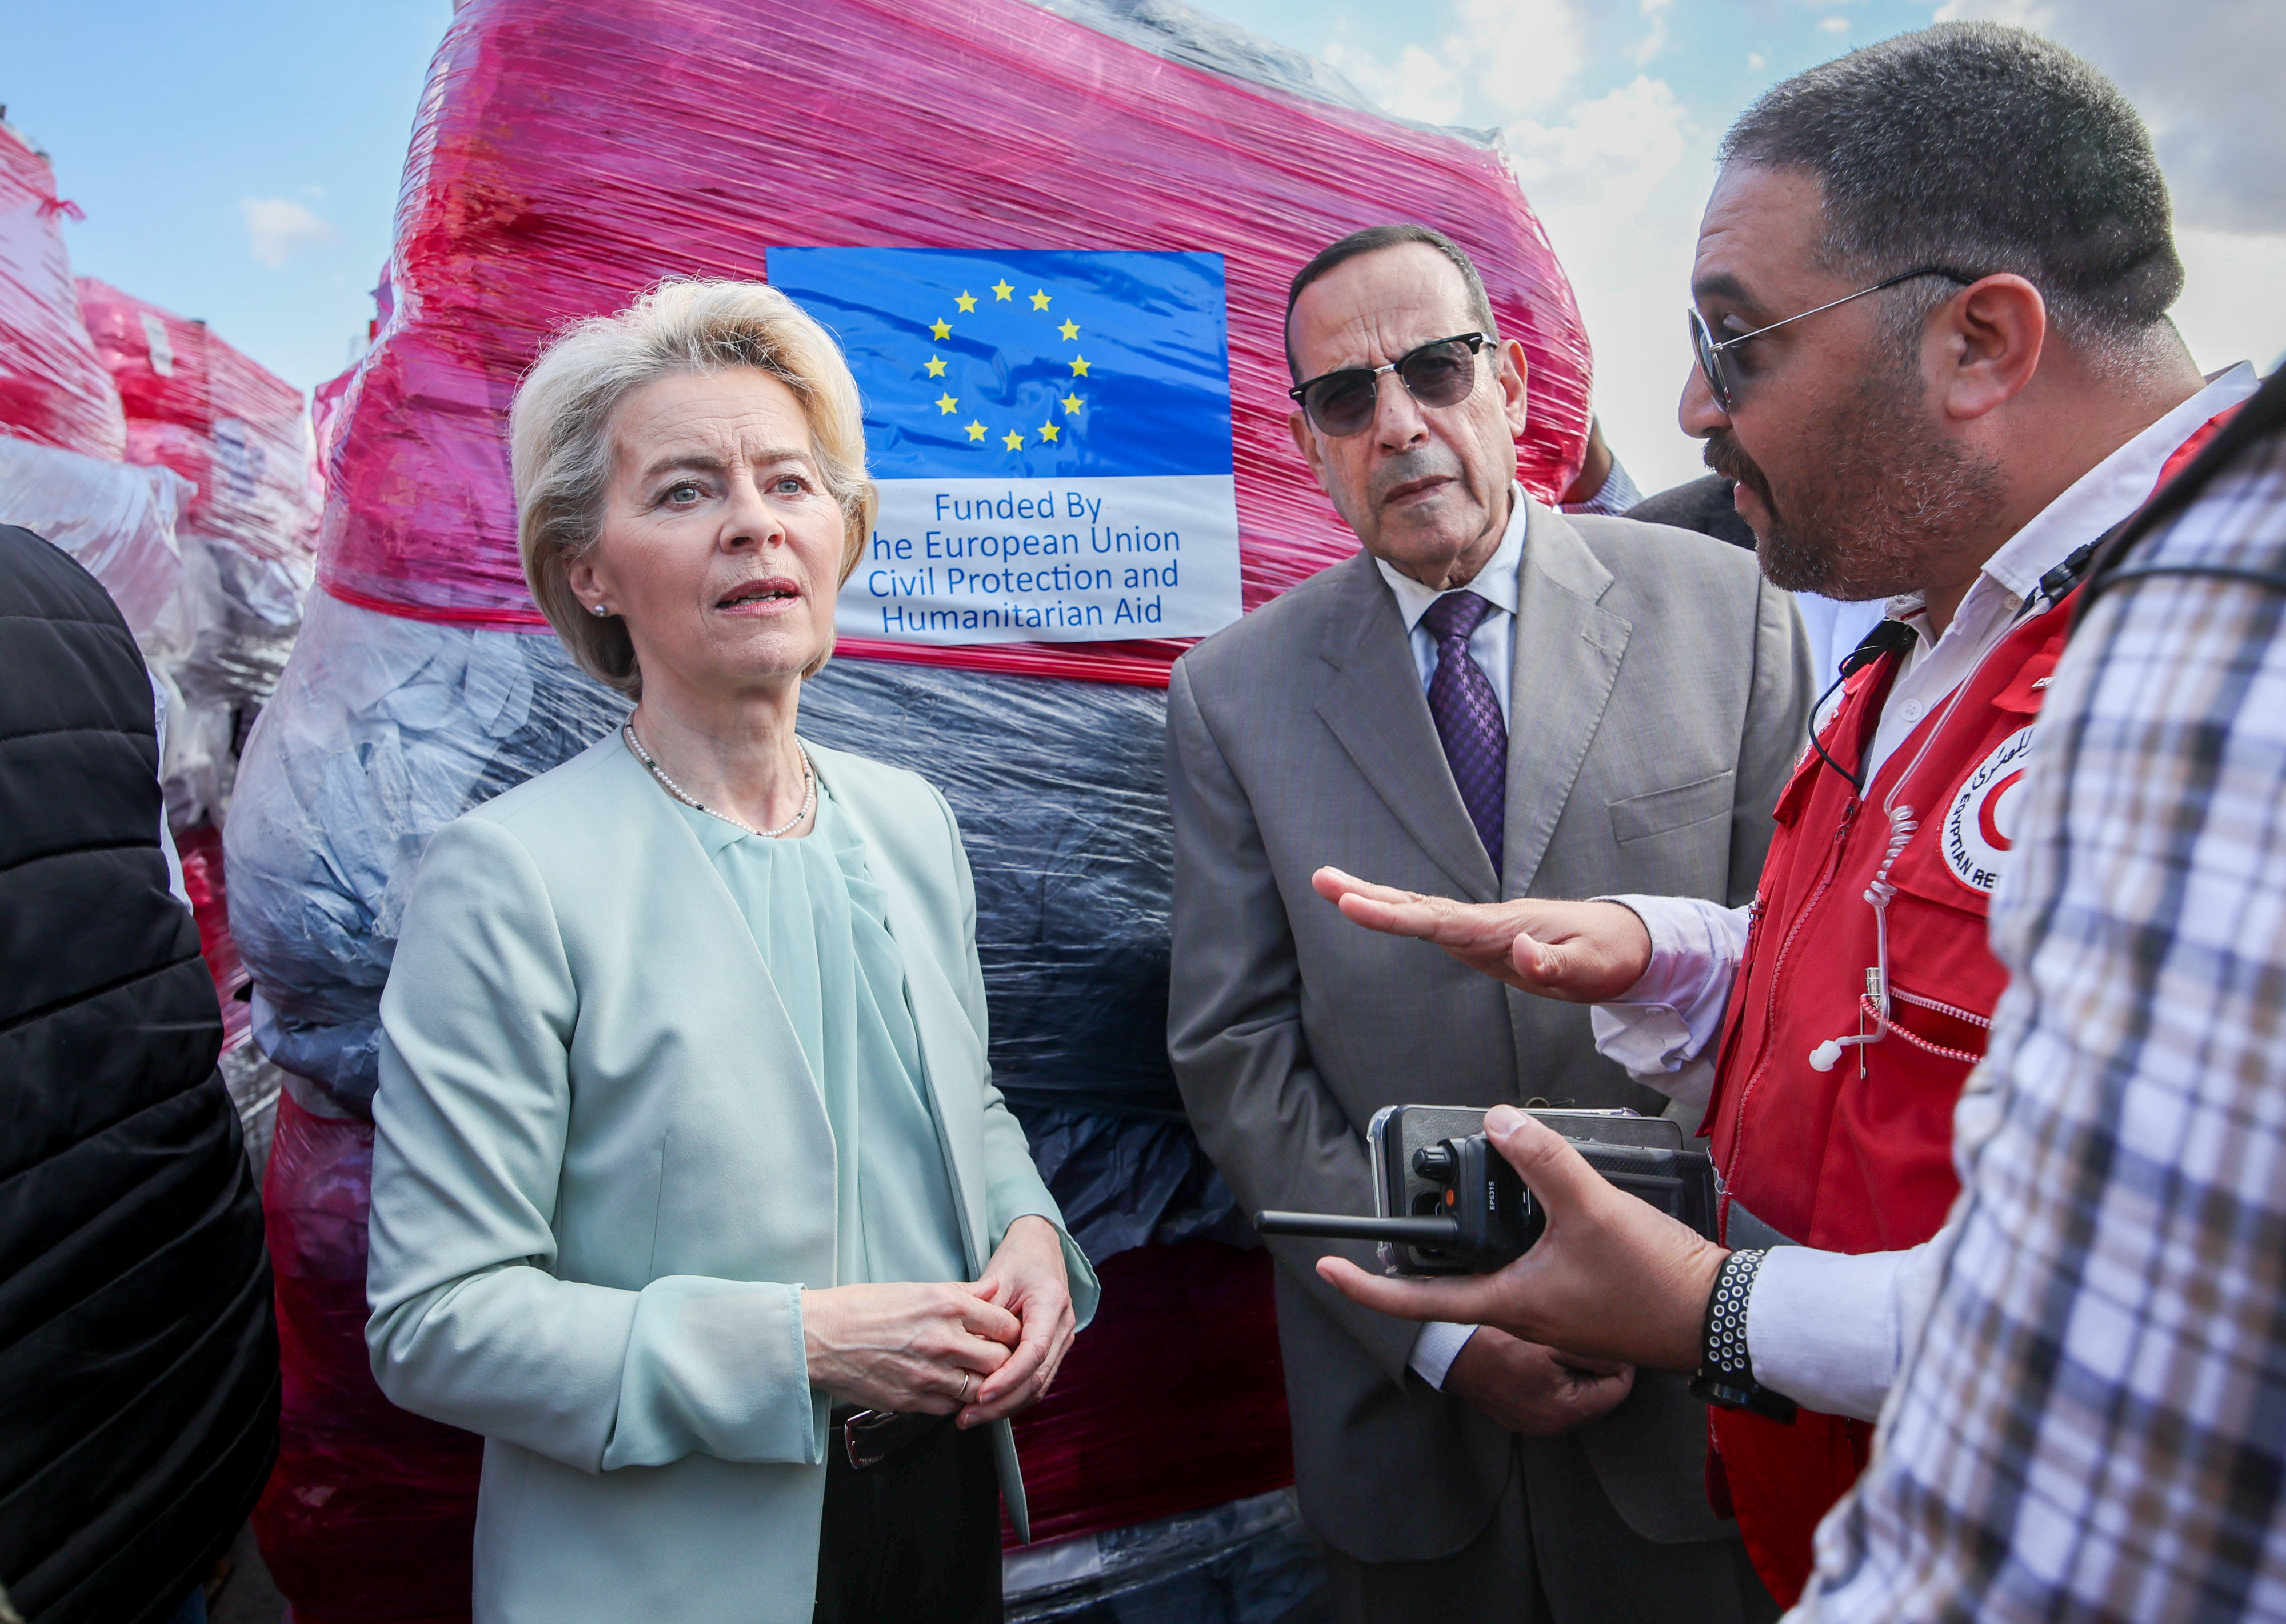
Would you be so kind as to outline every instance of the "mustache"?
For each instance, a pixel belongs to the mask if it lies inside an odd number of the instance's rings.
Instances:
[[[1749,486],[1774,514],[1777,508],[1766,476],[1739,445],[1732,431],[1721,429],[1707,438],[1702,457],[1706,466],[1716,474]]]
[[[1376,505],[1392,488],[1425,478],[1442,477],[1459,479],[1464,472],[1457,457],[1443,448],[1424,447],[1383,461],[1375,469],[1369,488],[1370,498]]]

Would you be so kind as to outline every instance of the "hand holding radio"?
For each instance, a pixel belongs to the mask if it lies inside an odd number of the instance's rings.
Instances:
[[[1602,1004],[1621,997],[1646,973],[1651,955],[1649,934],[1639,917],[1622,904],[1523,899],[1494,903],[1464,903],[1364,881],[1330,866],[1313,874],[1312,886],[1354,923],[1377,931],[1431,942],[1472,968],[1525,991],[1564,1001]]]
[[[1605,1146],[1577,1143],[1532,1115],[1502,1105],[1483,1117],[1484,1135],[1536,1210],[1535,1236],[1529,1248],[1492,1273],[1418,1279],[1376,1278],[1343,1258],[1323,1257],[1317,1265],[1320,1276],[1359,1304],[1397,1318],[1491,1325],[1526,1341],[1651,1368],[1690,1373],[1700,1366],[1706,1307],[1726,1250],[1708,1237],[1713,1214],[1690,1211],[1693,1193],[1681,1191],[1685,1209],[1680,1218],[1592,1165],[1585,1151],[1608,1161]],[[1604,1118],[1606,1123],[1632,1123],[1680,1131],[1661,1119]],[[1711,1169],[1704,1190],[1712,1195]]]

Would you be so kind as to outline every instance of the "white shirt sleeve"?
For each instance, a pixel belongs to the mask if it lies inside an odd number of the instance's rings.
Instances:
[[[1408,1361],[1410,1368],[1432,1387],[1441,1390],[1454,1361],[1478,1328],[1471,1325],[1432,1321],[1424,1323],[1416,1336]]]
[[[1748,909],[1728,909],[1701,899],[1628,895],[1594,899],[1619,903],[1637,914],[1651,936],[1651,966],[1624,997],[1590,1010],[1597,1051],[1624,1067],[1634,1079],[1686,1106],[1704,1107],[1712,1091],[1713,1062],[1705,1052],[1718,1034],[1747,934]]]
[[[1905,1348],[1916,1336],[1934,1301],[1940,1269],[1937,1241],[1901,1251],[1845,1256],[1793,1245],[1771,1249],[1755,1274],[1747,1306],[1746,1341],[1755,1381],[1810,1409],[1873,1423],[1896,1379]]]

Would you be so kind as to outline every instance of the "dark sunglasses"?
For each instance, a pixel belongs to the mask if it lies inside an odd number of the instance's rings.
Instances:
[[[1376,414],[1380,374],[1394,371],[1411,396],[1425,407],[1449,407],[1467,398],[1475,386],[1477,353],[1491,340],[1481,332],[1470,332],[1426,343],[1391,363],[1376,367],[1342,368],[1309,380],[1288,391],[1321,433],[1336,438],[1355,434],[1370,425]]]
[[[1925,266],[1898,274],[1817,307],[1718,343],[1710,326],[1694,306],[1687,311],[1697,361],[1720,408],[1727,413],[1734,409],[1738,384],[1724,357],[1726,351],[1777,328],[1918,278],[1937,275],[1967,286],[1982,279],[1943,266]]]

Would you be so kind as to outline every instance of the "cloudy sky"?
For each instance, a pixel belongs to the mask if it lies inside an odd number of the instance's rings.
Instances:
[[[1331,62],[1388,109],[1418,120],[1498,129],[1573,279],[1598,355],[1597,401],[1612,440],[1649,491],[1698,472],[1696,449],[1674,426],[1691,246],[1721,130],[1755,94],[1790,72],[1939,16],[1991,16],[2037,28],[2082,52],[2121,83],[2153,126],[2173,185],[2189,285],[2175,316],[2203,367],[2248,358],[2266,370],[2286,346],[2286,121],[2276,115],[2277,65],[2286,59],[2286,4],[2277,0],[2211,0],[2171,7],[2146,0],[1208,0],[1205,10]],[[87,210],[68,236],[78,269],[196,317],[305,390],[343,367],[365,329],[414,106],[450,0],[0,0],[0,98],[8,119],[55,156],[60,192]]]

